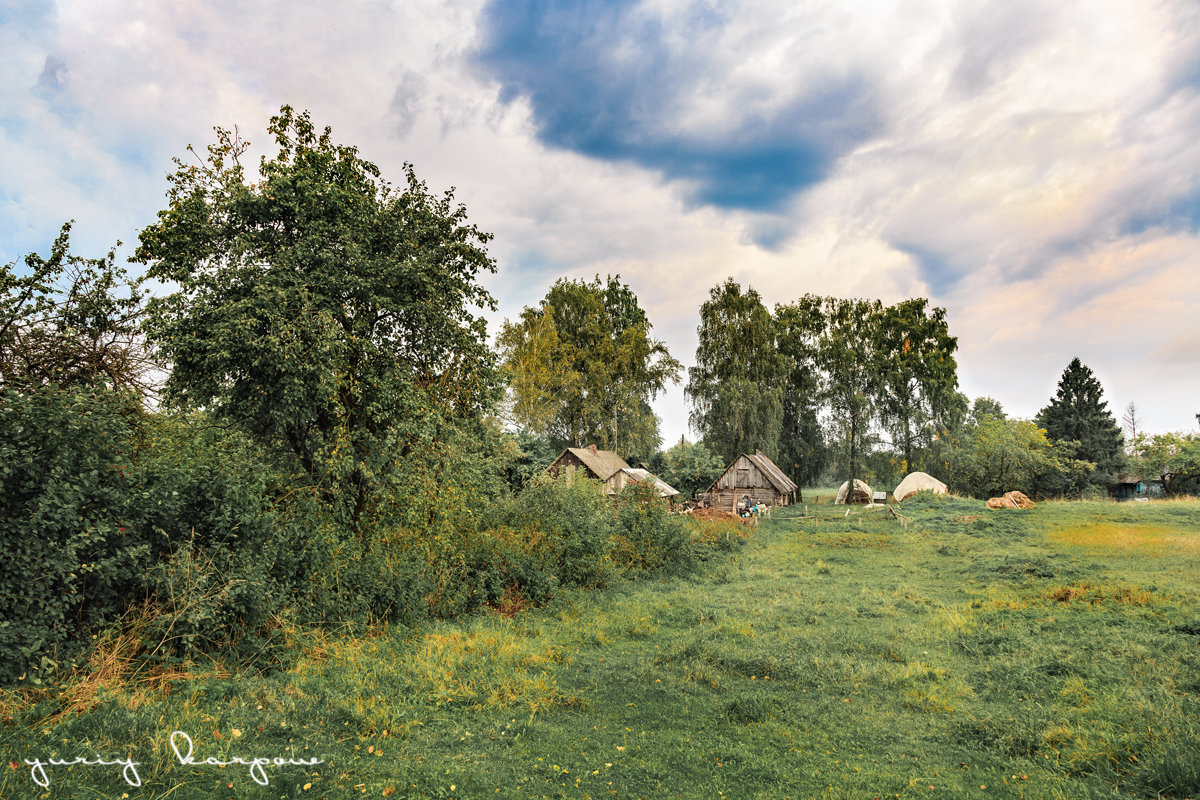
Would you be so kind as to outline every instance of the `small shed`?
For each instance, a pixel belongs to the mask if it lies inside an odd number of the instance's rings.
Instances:
[[[772,505],[789,505],[798,487],[766,456],[759,452],[753,455],[741,454],[709,488],[707,494],[710,504],[715,508],[737,510],[738,503],[747,497],[751,503],[764,503]]]
[[[564,469],[572,469],[581,470],[589,478],[601,481],[607,495],[615,495],[631,483],[648,483],[654,486],[660,497],[672,498],[680,493],[675,489],[643,468],[631,468],[618,454],[612,451],[600,450],[594,444],[584,448],[567,448],[547,467],[547,471],[556,476]]]
[[[1124,501],[1166,497],[1166,493],[1162,481],[1157,479],[1146,479],[1139,475],[1126,474],[1117,476],[1115,482],[1108,487],[1110,496],[1119,501]]]

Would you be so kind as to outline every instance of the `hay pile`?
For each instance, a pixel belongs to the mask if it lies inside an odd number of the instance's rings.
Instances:
[[[911,473],[905,477],[893,492],[893,497],[896,502],[900,502],[920,491],[930,491],[940,494],[947,494],[948,488],[946,484],[924,472],[917,471]]]
[[[872,502],[872,489],[863,481],[855,479],[853,492],[849,491],[849,482],[843,483],[839,490],[835,504],[868,504]]]
[[[990,509],[1028,509],[1034,507],[1034,503],[1025,495],[1018,491],[1010,491],[1002,496],[989,499],[986,503],[986,507]]]

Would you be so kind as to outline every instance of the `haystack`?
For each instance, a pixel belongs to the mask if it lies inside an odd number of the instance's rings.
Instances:
[[[1028,509],[1033,507],[1034,503],[1025,495],[1018,491],[1010,491],[1002,496],[989,499],[986,503],[986,507],[990,509]]]
[[[869,504],[872,500],[872,490],[866,483],[858,479],[854,479],[854,488],[852,494],[849,489],[849,482],[843,483],[840,488],[836,497],[835,504]]]
[[[908,474],[893,491],[893,496],[896,502],[900,502],[920,491],[931,491],[938,494],[947,494],[948,488],[946,484],[924,472],[918,471]]]

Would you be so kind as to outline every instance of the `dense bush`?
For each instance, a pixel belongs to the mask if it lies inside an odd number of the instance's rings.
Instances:
[[[427,619],[456,617],[488,607],[506,609],[545,602],[562,587],[601,587],[615,578],[684,572],[711,552],[733,548],[742,538],[727,531],[702,530],[698,522],[675,514],[647,487],[632,487],[613,502],[595,482],[570,475],[537,477],[514,496],[505,477],[514,455],[505,437],[492,429],[449,430],[411,450],[356,525],[306,477],[282,473],[245,435],[200,415],[182,417],[146,412],[136,397],[106,390],[49,388],[34,393],[0,393],[0,536],[10,555],[0,579],[0,681],[10,682],[28,670],[35,681],[54,665],[64,666],[104,627],[120,623],[139,637],[141,655],[159,660],[218,653],[244,662],[274,653],[274,638],[297,625],[334,625],[356,629],[383,622],[413,625]]]
[[[30,668],[68,660],[89,635],[137,606],[147,649],[170,656],[243,644],[248,634],[265,628],[272,613],[304,599],[303,577],[320,561],[315,539],[306,534],[313,512],[284,514],[279,482],[239,437],[223,429],[147,413],[134,396],[101,389],[48,387],[34,392],[0,394],[0,539],[9,555],[0,578],[0,680],[12,680]]]
[[[671,513],[666,503],[658,498],[653,487],[634,483],[618,496],[617,527],[612,555],[614,565],[630,574],[683,573],[695,566],[696,551],[692,527],[686,518]]]
[[[160,542],[129,526],[121,514],[133,485],[129,475],[141,414],[137,401],[129,395],[93,390],[64,390],[51,386],[39,392],[21,393],[6,391],[0,394],[0,542],[6,554],[0,578],[0,680],[13,680],[31,665],[41,665],[80,630],[102,624],[120,612],[120,598],[143,588],[145,572]],[[40,682],[35,673],[29,679]]]
[[[529,549],[553,584],[568,586],[603,586],[612,577],[608,559],[615,531],[615,524],[612,505],[598,489],[597,484],[568,472],[556,478],[546,475],[534,480],[530,486],[497,509],[495,520],[499,525],[517,532],[528,542]]]

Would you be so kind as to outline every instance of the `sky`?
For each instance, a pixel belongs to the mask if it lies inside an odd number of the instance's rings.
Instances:
[[[48,249],[63,221],[74,219],[73,251],[97,257],[121,241],[124,255],[163,206],[173,159],[214,142],[213,127],[237,128],[246,140],[267,144],[267,121],[284,103],[302,109],[398,182],[407,161],[434,192],[453,187],[473,223],[496,236],[488,247],[500,270],[485,280],[498,304],[490,329],[541,299],[555,279],[617,274],[637,292],[658,337],[686,366],[694,362],[698,311],[712,287],[731,276],[775,305],[809,293],[896,301],[922,295],[946,309],[965,394],[997,398],[1011,415],[1029,418],[1048,402],[1066,365],[1077,356],[1096,373],[1117,420],[1132,401],[1145,431],[1195,430],[1200,409],[1200,6],[1190,0],[1135,1],[929,0],[886,2],[744,0],[573,2],[554,0],[434,0],[338,2],[109,0],[105,2],[0,1],[0,264]],[[690,433],[682,383],[656,400],[666,444]]]

